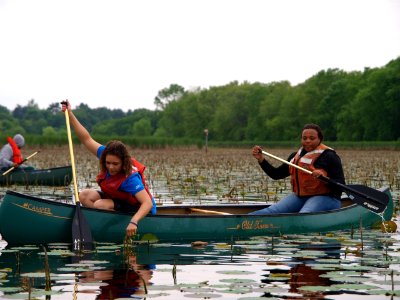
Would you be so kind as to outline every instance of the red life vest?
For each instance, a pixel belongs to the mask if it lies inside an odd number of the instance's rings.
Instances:
[[[328,194],[332,191],[327,183],[321,180],[316,178],[309,174],[291,166],[289,166],[289,171],[291,175],[291,180],[292,188],[293,192],[299,196],[308,196],[317,195]],[[305,154],[304,156],[300,157],[300,154],[303,148],[300,148],[296,155],[292,158],[291,163],[295,164],[303,168],[311,171],[315,170],[314,164],[318,157],[327,149],[332,149],[321,143],[316,149]],[[322,170],[325,176],[327,176],[326,171]]]
[[[9,137],[7,137],[8,142],[10,145],[12,149],[13,153],[12,161],[15,163],[20,164],[23,162],[23,158],[20,150],[15,142],[13,138]]]
[[[106,172],[101,172],[97,175],[96,180],[100,187],[102,191],[108,198],[113,199],[117,199],[126,201],[133,205],[138,206],[139,204],[138,200],[132,194],[128,192],[120,191],[119,188],[121,185],[130,175],[126,175],[121,173],[111,176],[106,177]],[[146,167],[141,163],[136,160],[137,159],[132,158],[132,170],[131,175],[137,172],[141,175],[143,185],[146,191],[152,200],[152,196],[149,190],[147,183],[145,182],[145,178],[144,171]]]

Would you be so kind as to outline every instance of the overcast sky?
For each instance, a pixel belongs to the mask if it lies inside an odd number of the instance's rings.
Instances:
[[[104,106],[110,108],[120,108],[124,110],[142,108],[154,109],[154,98],[160,90],[175,82],[188,90],[193,88],[225,85],[234,80],[267,83],[274,81],[288,80],[293,85],[297,85],[322,70],[337,68],[347,71],[362,70],[366,67],[381,67],[400,56],[400,0],[144,0],[0,0],[0,104],[13,110],[17,104],[25,106],[32,98],[44,110],[49,104],[68,98],[74,107],[80,103],[85,103],[92,108]]]

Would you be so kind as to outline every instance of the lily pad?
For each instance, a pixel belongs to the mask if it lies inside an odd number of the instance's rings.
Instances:
[[[234,275],[244,275],[255,274],[255,272],[240,270],[219,270],[221,271],[217,271],[215,272],[221,274]]]
[[[378,287],[376,286],[364,284],[335,284],[331,286],[340,290],[352,290],[350,291],[359,290],[366,290],[377,289]]]
[[[19,292],[23,290],[21,287],[0,287],[0,291],[6,293],[12,293]]]
[[[256,282],[255,280],[251,279],[244,279],[236,278],[232,278],[230,279],[222,279],[218,280],[221,282],[230,283],[252,283]]]
[[[184,297],[192,298],[207,299],[218,298],[222,297],[222,295],[210,293],[196,293],[194,294],[184,294]]]
[[[302,286],[297,288],[300,289],[298,290],[313,292],[328,292],[337,291],[337,289],[333,288],[330,286]]]

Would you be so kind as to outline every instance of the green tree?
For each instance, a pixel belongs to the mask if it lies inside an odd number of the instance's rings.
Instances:
[[[143,118],[138,121],[134,123],[132,129],[131,134],[135,136],[151,136],[152,133],[152,129],[150,120],[146,118]]]
[[[46,137],[53,137],[57,136],[57,132],[53,127],[49,126],[42,128],[42,135]]]
[[[159,91],[157,95],[154,100],[154,103],[158,109],[163,110],[167,104],[173,101],[177,100],[184,95],[185,91],[183,87],[177,84],[170,84],[170,86]]]

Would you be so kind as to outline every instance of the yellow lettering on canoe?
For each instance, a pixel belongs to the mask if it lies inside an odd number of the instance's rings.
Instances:
[[[273,226],[273,224],[264,224],[263,225],[262,220],[256,220],[255,223],[255,227],[253,228],[257,229],[261,229],[272,228]]]
[[[248,221],[250,220],[245,220],[243,221],[241,226],[242,230],[261,230],[271,228],[278,228],[272,224],[263,223],[263,220],[255,219],[257,220]]]
[[[252,229],[253,227],[253,222],[246,220],[245,219],[242,223],[242,229],[247,230]]]
[[[22,204],[14,203],[12,203],[12,204],[21,208],[27,210],[46,216],[54,218],[63,219],[68,219],[66,220],[73,219],[70,217],[56,215],[54,215],[52,209],[48,207],[44,207],[36,206],[30,203],[26,203],[26,202]]]
[[[50,208],[46,207],[41,207],[35,206],[29,203],[24,203],[22,206],[26,209],[42,214],[47,215],[53,215],[53,214]]]

